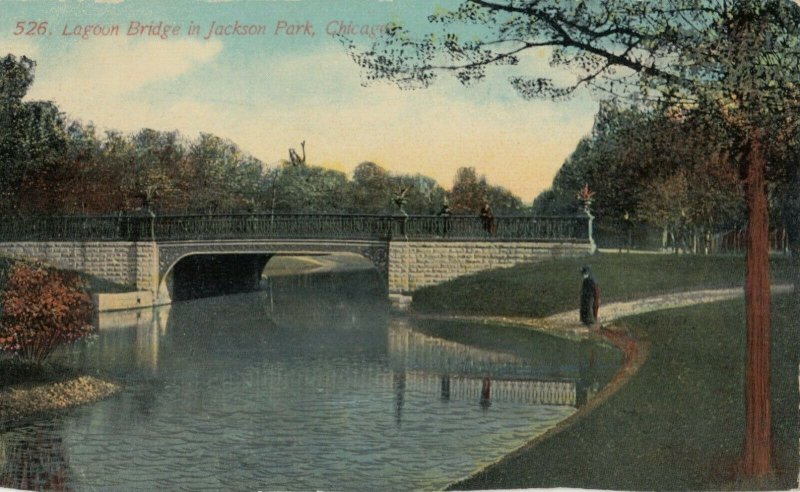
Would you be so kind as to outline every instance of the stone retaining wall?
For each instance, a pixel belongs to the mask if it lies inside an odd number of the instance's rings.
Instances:
[[[590,244],[560,243],[502,242],[461,242],[391,241],[389,250],[388,275],[389,292],[394,294],[409,293],[419,288],[440,283],[464,275],[495,268],[509,267],[522,263],[542,261],[549,258],[585,256],[593,252]]]
[[[170,262],[188,253],[204,254],[265,252],[289,254],[322,254],[326,252],[351,252],[368,257],[387,280],[389,294],[408,294],[421,287],[437,284],[460,276],[494,268],[509,267],[521,263],[541,261],[550,258],[590,255],[594,250],[589,243],[577,243],[458,241],[410,241],[398,240],[377,243],[360,241],[344,242],[309,241],[189,242],[160,244],[149,242],[37,242],[0,243],[0,254],[39,259],[61,268],[81,271],[153,294],[153,299],[157,300],[160,292],[161,281],[171,266]]]
[[[18,242],[16,243],[0,243],[0,253],[14,257],[38,259],[56,267],[88,273],[118,283],[137,287],[142,290],[153,291],[157,283],[158,272],[157,267],[157,246],[152,243],[114,242]]]

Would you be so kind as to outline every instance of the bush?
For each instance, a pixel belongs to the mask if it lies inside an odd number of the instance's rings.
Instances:
[[[0,350],[12,353],[24,359],[39,363],[43,361],[60,345],[72,342],[90,334],[92,330],[93,305],[84,283],[77,275],[71,272],[62,272],[22,263],[15,263],[10,270],[0,302],[2,306],[2,318],[0,318]]]

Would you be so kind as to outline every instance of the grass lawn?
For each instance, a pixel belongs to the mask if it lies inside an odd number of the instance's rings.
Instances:
[[[521,316],[540,317],[577,308],[581,281],[580,267],[585,264],[590,265],[600,289],[600,302],[630,300],[655,294],[706,288],[742,287],[744,277],[744,258],[731,256],[655,255],[601,253],[590,257],[560,259],[482,272],[416,291],[413,296],[413,309],[422,312]],[[771,261],[772,282],[788,282],[790,277],[789,259],[775,256]]]
[[[730,301],[646,314],[619,321],[636,337],[651,343],[650,356],[629,382],[603,404],[563,431],[457,485],[456,489],[555,487],[650,490],[720,489],[790,489],[798,484],[798,402],[798,355],[800,351],[800,306],[793,296],[783,295],[773,299],[772,392],[773,439],[775,476],[762,483],[737,481],[736,468],[743,441],[744,413],[743,393],[745,338],[743,301]]]

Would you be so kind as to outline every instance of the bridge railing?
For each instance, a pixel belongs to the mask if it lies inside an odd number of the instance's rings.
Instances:
[[[236,239],[386,239],[396,238],[451,240],[469,240],[473,239],[507,241],[515,240],[538,241],[581,242],[589,240],[588,217],[497,216],[491,224],[473,216],[453,216],[447,217],[428,215],[402,216],[351,214],[227,214],[205,215],[120,215],[110,216],[8,217],[0,217],[0,241],[148,241]]]

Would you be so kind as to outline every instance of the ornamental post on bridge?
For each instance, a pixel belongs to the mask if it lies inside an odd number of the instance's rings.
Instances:
[[[584,186],[577,195],[578,199],[583,203],[583,210],[588,219],[588,236],[592,254],[596,251],[597,247],[593,237],[593,223],[594,217],[591,212],[590,208],[595,192],[590,191],[588,184],[584,184]]]
[[[406,231],[406,225],[408,218],[408,213],[403,209],[408,200],[406,197],[406,195],[409,189],[408,187],[404,188],[401,188],[398,193],[393,200],[399,209],[398,220],[400,224],[400,234],[402,234],[403,238],[408,239]]]

